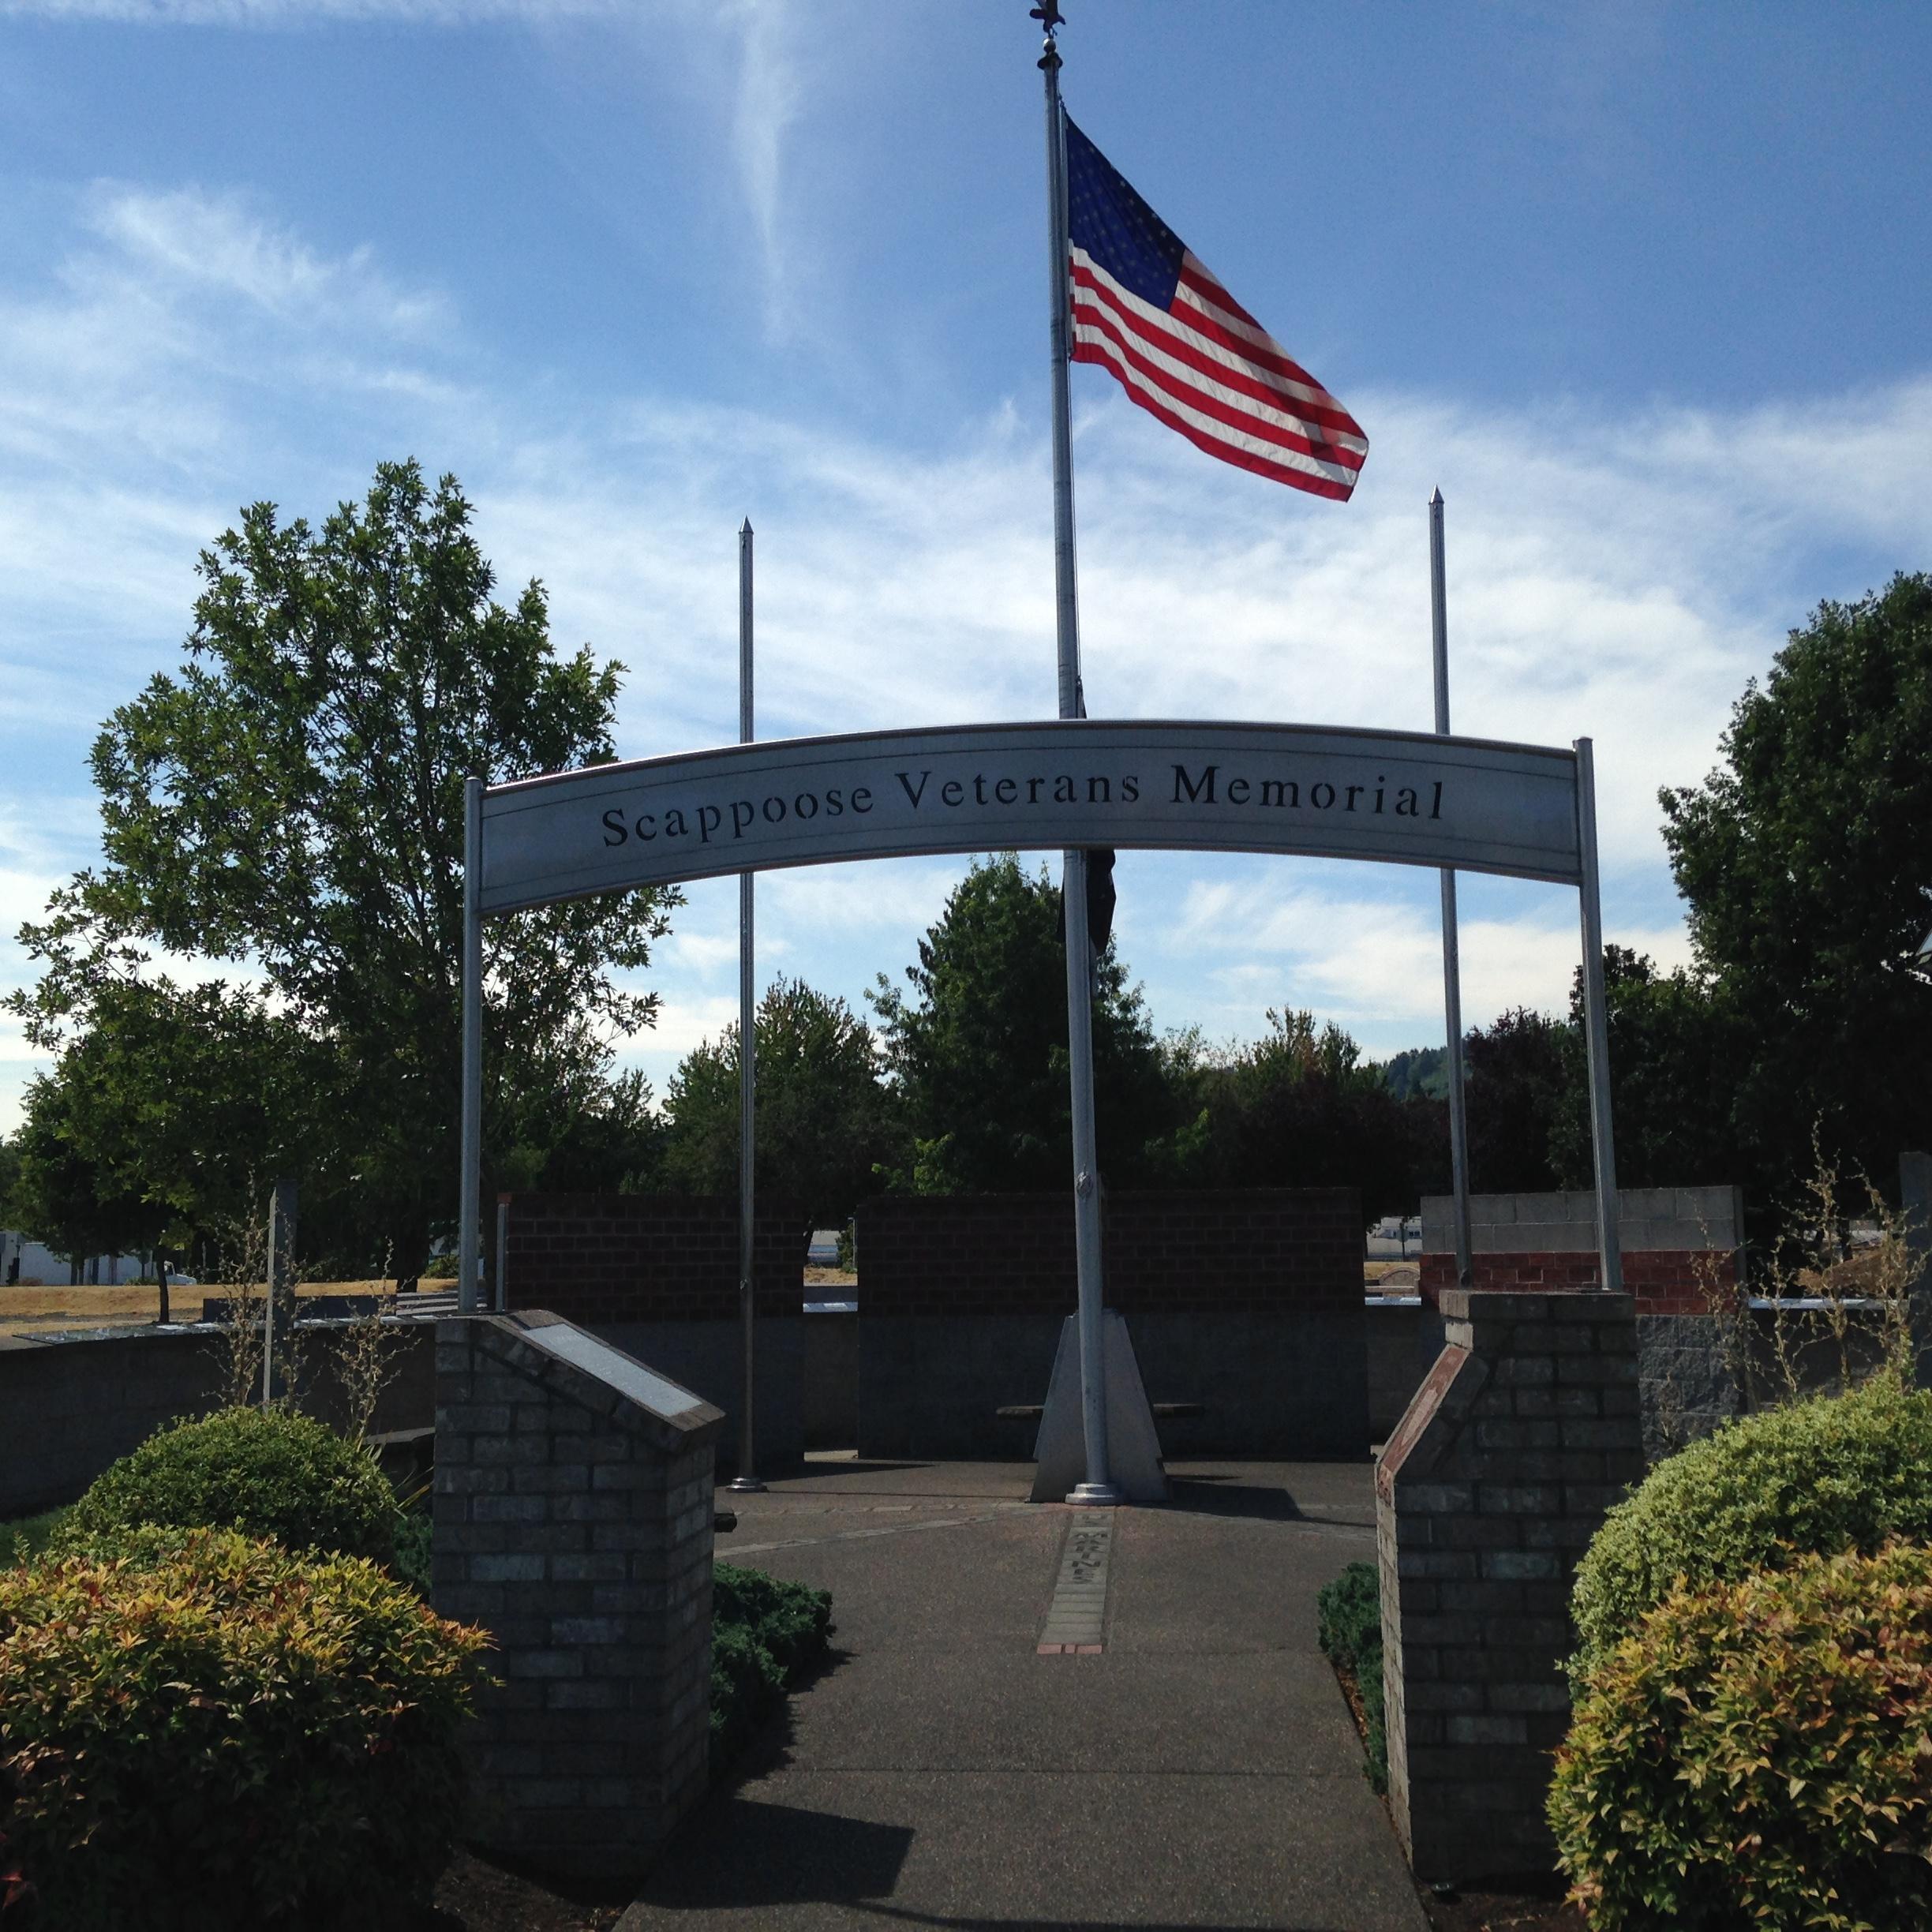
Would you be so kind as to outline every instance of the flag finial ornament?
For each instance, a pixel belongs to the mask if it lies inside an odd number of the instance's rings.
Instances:
[[[1029,17],[1041,22],[1043,31],[1043,51],[1038,66],[1050,71],[1061,65],[1055,36],[1064,22],[1057,0],[1040,0],[1040,3],[1030,9]]]

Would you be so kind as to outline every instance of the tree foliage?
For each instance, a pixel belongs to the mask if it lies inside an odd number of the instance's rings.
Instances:
[[[1274,1187],[1352,1186],[1360,1189],[1365,1219],[1411,1211],[1423,1191],[1447,1184],[1446,1112],[1442,1104],[1419,1094],[1400,1099],[1391,1091],[1381,1066],[1364,1061],[1357,1043],[1332,1021],[1322,1025],[1307,1011],[1270,1009],[1267,1031],[1257,1041],[1237,1046],[1209,1047],[1196,1034],[1178,1036],[1168,1042],[1168,1065],[1189,1124],[1171,1142],[1169,1184],[1195,1186]]]
[[[881,1020],[886,1062],[895,1084],[913,1153],[902,1184],[933,1193],[1051,1189],[1068,1185],[1072,1169],[1065,975],[1059,890],[1044,871],[1029,874],[1011,852],[977,860],[919,945],[918,962],[905,968],[912,998],[880,976],[870,998]],[[1145,1174],[1151,1147],[1172,1130],[1174,1103],[1144,1004],[1111,942],[1095,966],[1093,1026],[1097,1134],[1101,1171],[1114,1185],[1134,1185]]]
[[[1697,963],[1751,1048],[1739,1067],[1732,1124],[1760,1181],[1773,1185],[1809,1170],[1814,1124],[1827,1155],[1852,1159],[1876,1176],[1890,1176],[1898,1151],[1932,1137],[1932,985],[1911,968],[1911,956],[1932,923],[1932,576],[1897,575],[1885,590],[1853,604],[1822,603],[1807,628],[1793,631],[1762,687],[1754,680],[1738,702],[1722,743],[1723,763],[1701,785],[1664,791],[1664,835],[1679,887],[1688,904]]]
[[[283,1029],[304,1086],[277,1129],[342,1239],[412,1273],[455,1206],[463,781],[473,773],[494,781],[609,759],[620,665],[553,651],[543,587],[534,581],[506,608],[470,530],[471,509],[452,477],[431,488],[414,462],[381,465],[363,504],[345,503],[317,530],[260,502],[206,552],[185,662],[110,717],[91,755],[102,807],[103,863],[77,875],[21,941],[45,965],[39,985],[13,1000],[34,1045],[59,1051],[139,1010],[141,984],[208,1054],[219,1057],[226,1022],[256,1040]],[[625,989],[611,970],[642,968],[675,895],[645,890],[530,911],[492,923],[486,1001],[486,1188],[509,1149],[536,1164],[610,1105],[610,1037],[647,1024],[656,1000]],[[137,1106],[162,1105],[174,1058],[125,1058],[125,1092]],[[182,957],[224,969],[214,1002],[198,1003],[165,968]],[[263,1146],[227,1141],[208,1151],[231,1185],[264,1158]],[[141,1172],[143,1193],[167,1196],[179,1175]]]
[[[813,1226],[843,1226],[862,1197],[877,1190],[874,1167],[895,1157],[892,1101],[882,1083],[873,1030],[842,1001],[781,976],[767,990],[755,1015],[756,1191],[764,1199],[775,1195],[799,1200]],[[734,1024],[685,1057],[667,1088],[663,1174],[668,1185],[696,1193],[731,1193],[739,1185],[739,1028]]]

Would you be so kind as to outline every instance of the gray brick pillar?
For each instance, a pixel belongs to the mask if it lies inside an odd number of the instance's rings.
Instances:
[[[1596,1291],[1500,1293],[1455,1290],[1442,1293],[1446,1345],[1387,1444],[1376,1476],[1391,1810],[1418,1878],[1458,1881],[1551,1870],[1554,1848],[1543,1817],[1552,1752],[1567,1731],[1570,1704],[1560,1664],[1574,1644],[1567,1608],[1575,1565],[1607,1510],[1643,1472],[1634,1297]]]
[[[639,1872],[707,1783],[714,1450],[721,1413],[642,1364],[551,1313],[531,1310],[437,1323],[433,1598],[440,1613],[489,1627],[500,1646],[491,1662],[501,1685],[483,1694],[470,1743],[477,1840],[567,1877]]]

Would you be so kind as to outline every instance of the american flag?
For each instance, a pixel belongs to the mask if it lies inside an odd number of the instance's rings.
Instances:
[[[1368,446],[1357,422],[1238,304],[1069,118],[1065,119],[1073,360],[1100,364],[1112,371],[1135,402],[1212,455],[1280,482],[1340,501],[1350,496]]]

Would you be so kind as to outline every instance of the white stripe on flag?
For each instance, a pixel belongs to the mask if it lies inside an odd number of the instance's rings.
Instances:
[[[1317,385],[1301,384],[1259,364],[1188,326],[1168,310],[1159,309],[1129,291],[1084,250],[1076,247],[1071,251],[1074,266],[1084,268],[1104,285],[1112,301],[1133,316],[1133,332],[1140,335],[1155,331],[1169,334],[1223,366],[1266,384],[1290,402],[1301,401],[1345,413],[1332,396]],[[1267,345],[1286,360],[1293,361],[1271,342]],[[1190,293],[1183,287],[1181,292],[1183,298]]]
[[[1339,465],[1325,463],[1270,438],[1248,434],[1191,407],[1167,391],[1151,383],[1122,359],[1111,340],[1076,327],[1076,339],[1089,343],[1136,399],[1144,399],[1189,424],[1189,427],[1207,439],[1259,456],[1275,466],[1322,478],[1347,489],[1355,482],[1357,471]]]
[[[1132,391],[1155,397],[1210,436],[1345,486],[1353,484],[1359,464],[1347,463],[1345,454],[1365,454],[1365,443],[1226,385],[1165,351],[1163,339],[1182,341],[1217,363],[1253,378],[1269,379],[1272,373],[1256,369],[1125,290],[1104,270],[1086,262],[1083,251],[1075,252],[1100,287],[1075,286],[1074,339],[1094,348]],[[1080,319],[1082,304],[1112,318],[1141,354],[1172,379],[1164,384],[1128,362],[1103,331]],[[1218,401],[1242,419],[1238,425],[1189,406],[1188,395]],[[1310,442],[1337,450],[1341,459],[1327,462],[1301,446]],[[1289,386],[1273,377],[1268,386],[1279,389]]]

